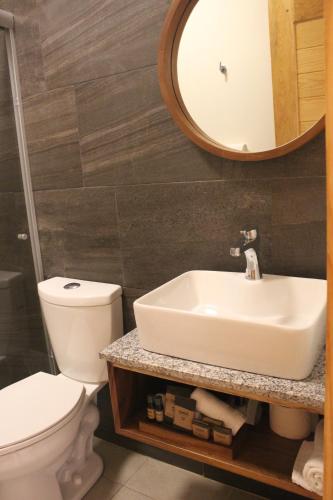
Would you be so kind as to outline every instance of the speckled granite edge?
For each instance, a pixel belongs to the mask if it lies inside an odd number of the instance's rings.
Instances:
[[[140,345],[137,330],[134,330],[107,347],[100,353],[100,357],[110,362],[118,364],[125,368],[143,370],[157,376],[169,378],[179,378],[192,385],[201,385],[223,390],[250,392],[267,400],[272,400],[276,399],[301,405],[305,407],[323,413],[325,394],[324,378],[325,372],[325,353],[323,352],[310,376],[302,381],[295,381],[291,380],[259,375],[247,372],[243,372],[190,361],[154,353],[144,350]]]

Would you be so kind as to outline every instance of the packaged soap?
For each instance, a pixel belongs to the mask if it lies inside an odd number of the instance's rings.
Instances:
[[[168,385],[165,397],[165,402],[164,409],[165,419],[173,423],[174,414],[175,398],[176,396],[189,397],[191,393],[191,388],[184,386],[178,386]]]
[[[210,429],[210,425],[202,420],[200,419],[194,419],[192,425],[192,427],[193,435],[201,439],[208,440],[209,440],[211,431]]]
[[[213,426],[213,439],[215,443],[221,444],[225,446],[230,446],[232,443],[232,430],[228,428],[219,426],[215,426],[214,428]]]
[[[190,398],[186,398],[181,396],[176,396],[174,406],[174,416],[173,421],[174,425],[192,432],[192,426],[196,409],[196,401]]]
[[[205,423],[207,423],[212,426],[224,427],[224,422],[220,420],[218,420],[205,416],[203,416],[202,419]]]

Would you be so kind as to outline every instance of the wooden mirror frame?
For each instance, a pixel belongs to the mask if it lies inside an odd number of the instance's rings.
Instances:
[[[182,33],[189,17],[193,9],[199,0],[172,0],[171,5],[166,17],[163,28],[160,41],[158,61],[158,71],[161,93],[167,107],[177,125],[190,140],[205,150],[215,155],[233,160],[248,161],[267,160],[285,155],[299,148],[307,143],[322,131],[325,127],[325,115],[312,127],[294,140],[270,150],[258,152],[239,152],[228,148],[220,144],[212,139],[201,130],[189,114],[183,102],[177,80],[175,77],[177,61],[176,57]]]

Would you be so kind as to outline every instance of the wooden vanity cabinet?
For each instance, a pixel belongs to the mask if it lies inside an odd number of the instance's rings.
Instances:
[[[259,425],[254,427],[248,426],[244,434],[241,445],[234,458],[221,446],[167,429],[156,432],[155,426],[141,425],[145,415],[145,404],[147,394],[165,391],[166,386],[170,381],[179,383],[181,381],[171,378],[156,377],[153,373],[138,371],[120,366],[115,363],[108,362],[110,392],[116,432],[122,436],[198,461],[262,483],[313,499],[319,499],[320,497],[296,485],[291,482],[291,474],[295,460],[301,441],[295,441],[282,438],[273,433],[269,427],[267,415]],[[222,386],[220,392],[231,392],[223,390]],[[253,399],[258,399],[256,395]]]

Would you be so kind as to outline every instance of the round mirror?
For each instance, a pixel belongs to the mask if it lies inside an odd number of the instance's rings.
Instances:
[[[163,31],[160,50],[159,71],[162,94],[176,122],[191,140],[214,154],[236,159],[251,160],[271,158],[285,154],[301,146],[315,136],[324,126],[325,102],[325,39],[323,9],[323,0],[195,0],[173,0]]]

